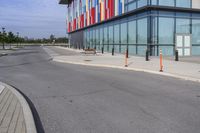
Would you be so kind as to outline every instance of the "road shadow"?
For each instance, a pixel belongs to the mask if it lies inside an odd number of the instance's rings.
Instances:
[[[38,113],[34,105],[30,99],[22,92],[18,89],[16,87],[12,86],[14,88],[21,94],[22,94],[24,98],[25,98],[29,105],[33,115],[36,127],[37,133],[45,133],[43,126]]]

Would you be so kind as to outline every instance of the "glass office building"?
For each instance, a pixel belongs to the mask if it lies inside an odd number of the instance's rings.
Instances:
[[[107,52],[111,52],[113,48],[115,53],[124,53],[128,49],[130,55],[145,55],[146,50],[148,50],[151,56],[159,56],[159,50],[162,49],[164,55],[172,56],[175,54],[175,50],[179,50],[179,55],[183,56],[200,55],[200,0],[60,0],[60,4],[67,4],[68,10],[68,18],[67,20],[70,45],[76,48],[94,48],[100,51],[103,49]]]

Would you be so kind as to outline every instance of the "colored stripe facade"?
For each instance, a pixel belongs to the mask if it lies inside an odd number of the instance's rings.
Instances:
[[[109,19],[113,17],[121,14],[124,13],[124,0],[74,0],[69,4],[68,5],[68,17],[67,22],[68,28],[68,32],[71,32],[76,30],[105,20]]]

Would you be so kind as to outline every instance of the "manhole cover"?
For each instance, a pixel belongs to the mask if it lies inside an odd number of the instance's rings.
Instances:
[[[91,60],[83,60],[87,62],[93,61]]]

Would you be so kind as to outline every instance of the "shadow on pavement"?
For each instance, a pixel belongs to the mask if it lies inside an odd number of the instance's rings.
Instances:
[[[22,94],[28,103],[32,112],[34,119],[37,131],[37,133],[45,133],[43,126],[38,113],[34,105],[30,99],[22,92],[18,89],[16,87],[12,86],[14,88],[20,93]]]

